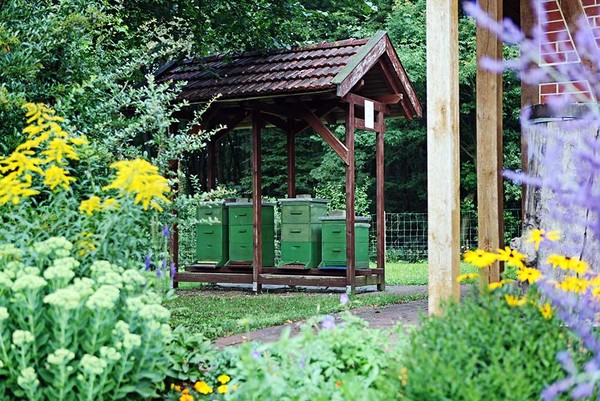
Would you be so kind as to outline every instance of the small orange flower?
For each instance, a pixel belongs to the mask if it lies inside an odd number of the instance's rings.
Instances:
[[[338,380],[336,383],[336,387],[339,387],[337,388],[341,387],[342,383],[342,382]]]

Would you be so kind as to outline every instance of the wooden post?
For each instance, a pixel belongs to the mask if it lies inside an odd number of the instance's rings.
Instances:
[[[355,158],[354,151],[354,118],[355,104],[349,101],[347,108],[346,119],[346,147],[348,151],[347,155],[346,176],[346,292],[352,295],[355,291],[355,284],[356,280],[355,273],[355,209],[354,205],[355,201],[355,175],[354,162]]]
[[[295,157],[295,134],[294,130],[293,119],[288,119],[287,142],[287,151],[288,159],[287,157],[288,164],[287,169],[288,181],[287,186],[288,194],[288,198],[296,198],[296,184]]]
[[[521,28],[523,32],[528,38],[532,37],[533,32],[536,22],[533,8],[530,1],[520,1],[520,16]],[[533,85],[525,83],[521,81],[521,108],[531,106],[539,103],[539,85]],[[528,173],[528,149],[527,140],[522,131],[521,136],[521,166],[524,173]],[[521,184],[521,191],[522,198],[521,205],[521,210],[522,222],[525,222],[525,204],[527,185]]]
[[[171,279],[173,284],[173,288],[178,288],[177,273],[179,265],[179,259],[178,261],[179,251],[178,224],[175,222],[172,227],[169,239],[170,258],[172,263],[175,265],[175,273]],[[169,160],[168,165],[169,172],[176,177],[178,176],[179,162],[178,160]],[[173,194],[172,198],[175,199],[179,188],[178,184],[174,184],[171,189]],[[177,221],[178,211],[174,209],[173,214],[175,221]],[[171,270],[169,270],[169,271],[171,275]]]
[[[260,276],[262,272],[262,215],[261,161],[261,135],[260,116],[256,111],[252,116],[252,160],[253,190],[252,194],[253,210],[253,292],[260,293],[262,289],[262,285],[260,281]]]
[[[477,59],[478,63],[476,81],[476,98],[477,150],[476,155],[477,163],[478,226],[479,248],[494,252],[503,245],[503,186],[502,171],[503,139],[502,116],[502,75],[479,66],[480,60],[485,57],[490,57],[496,59],[502,59],[502,42],[492,32],[477,25]],[[499,263],[495,262],[491,267],[480,269],[480,287],[487,287],[488,283],[500,281]],[[502,18],[502,1],[496,0],[480,0],[479,4],[491,17],[497,20]]]
[[[429,313],[436,314],[441,313],[440,302],[451,297],[457,301],[461,292],[456,280],[459,274],[460,248],[459,226],[460,222],[459,177],[459,102],[458,79],[458,0],[427,0],[427,115],[428,193],[428,247],[429,281]]]
[[[216,175],[217,169],[216,164],[216,140],[211,138],[207,145],[207,188],[209,191],[216,188]]]
[[[377,112],[377,125],[379,128],[376,132],[376,204],[377,248],[377,268],[382,269],[381,282],[376,286],[379,291],[385,290],[385,232],[385,202],[384,193],[385,171],[384,148],[385,121],[383,112]]]

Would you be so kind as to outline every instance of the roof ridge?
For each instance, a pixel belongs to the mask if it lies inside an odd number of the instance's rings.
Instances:
[[[264,57],[273,55],[299,52],[313,50],[328,49],[342,47],[361,46],[367,43],[370,38],[362,38],[358,39],[352,38],[331,42],[321,42],[297,46],[293,46],[289,48],[270,49],[265,51],[252,50],[239,52],[228,54],[220,53],[206,56],[194,57],[184,60],[184,63],[203,62],[208,62],[231,59],[237,59],[260,56]]]

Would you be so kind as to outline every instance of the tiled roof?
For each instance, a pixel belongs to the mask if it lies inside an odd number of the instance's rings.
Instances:
[[[273,51],[263,54],[255,52],[247,52],[227,57],[220,55],[186,60],[181,63],[167,66],[157,74],[158,81],[187,81],[180,97],[192,102],[205,101],[219,93],[222,99],[238,98],[299,92],[313,92],[337,87],[332,80],[350,61],[368,41],[368,39],[350,39],[341,41]]]

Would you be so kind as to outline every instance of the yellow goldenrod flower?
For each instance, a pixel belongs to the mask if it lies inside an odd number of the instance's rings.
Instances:
[[[108,185],[102,188],[104,190],[115,189],[125,193],[129,193],[135,195],[134,204],[141,203],[145,211],[150,206],[162,212],[162,209],[156,201],[161,200],[166,203],[170,203],[170,200],[164,195],[170,191],[168,180],[158,174],[158,168],[146,161],[141,159],[115,162],[110,167],[118,170],[115,179]]]
[[[227,392],[228,390],[228,386],[224,384],[217,387],[217,389],[218,393],[223,394]]]
[[[516,273],[519,280],[523,282],[527,281],[530,285],[536,282],[541,279],[542,275],[542,273],[538,269],[526,267],[523,267],[518,269]]]
[[[212,387],[208,385],[205,381],[199,381],[194,384],[194,389],[201,394],[205,394],[204,395],[212,393],[213,391]]]
[[[469,250],[465,252],[464,257],[464,261],[480,268],[489,266],[496,261],[498,257],[496,254],[479,249],[475,250]]]
[[[66,159],[79,160],[79,158],[73,147],[65,141],[61,139],[53,139],[48,145],[47,150],[40,152],[47,157],[46,162],[53,162],[62,163],[64,157]]]
[[[561,289],[566,292],[570,292],[579,293],[585,292],[590,283],[580,278],[576,277],[567,277],[561,282],[556,283],[555,286]]]
[[[70,142],[75,145],[78,146],[88,145],[89,143],[88,139],[84,136],[82,136],[77,138],[71,137],[69,139]]]
[[[227,383],[231,380],[230,376],[229,376],[225,374],[220,374],[222,375],[218,376],[217,381],[222,384],[226,384]]]
[[[76,179],[72,177],[68,176],[68,172],[61,167],[54,165],[48,168],[45,172],[44,184],[49,186],[52,190],[59,185],[66,190],[70,188],[70,182],[76,181]]]
[[[461,283],[464,281],[475,278],[479,277],[479,274],[477,273],[466,273],[468,274],[463,274],[458,276],[457,278],[457,282]]]
[[[546,302],[544,305],[540,306],[537,307],[544,318],[549,319],[551,318],[553,314],[553,310],[550,304],[551,303]]]
[[[39,194],[39,191],[31,189],[31,175],[25,175],[25,181],[21,181],[20,177],[16,173],[12,173],[0,178],[0,206],[10,202],[14,204],[18,204],[21,198]]]
[[[102,208],[101,199],[97,196],[92,196],[87,200],[83,200],[80,205],[78,209],[82,212],[84,212],[90,216],[96,211],[98,211],[102,210]]]
[[[520,298],[516,296],[508,294],[505,294],[505,299],[508,305],[512,307],[521,306],[527,303],[528,299],[526,297]]]
[[[517,267],[524,267],[523,261],[526,256],[522,254],[517,251],[510,248],[510,247],[506,246],[504,250],[498,248],[498,260],[506,262],[509,265]]]
[[[543,229],[535,229],[530,232],[528,240],[525,242],[529,243],[533,242],[536,251],[539,250],[540,243],[546,240],[551,241],[556,241],[560,239],[560,230],[551,231],[547,232]]]
[[[110,197],[106,199],[105,199],[102,205],[102,209],[104,210],[113,209],[118,209],[119,207],[117,200],[111,197]]]
[[[93,233],[89,232],[82,232],[80,235],[81,238],[75,243],[75,246],[80,249],[77,250],[78,255],[82,256],[82,257],[95,250],[97,248],[93,242]]]
[[[14,151],[8,158],[0,159],[0,173],[15,172],[19,175],[26,173],[36,172],[43,175],[43,170],[38,166],[44,163],[42,159],[34,157],[28,157],[36,154],[31,150],[25,150],[21,151]]]

